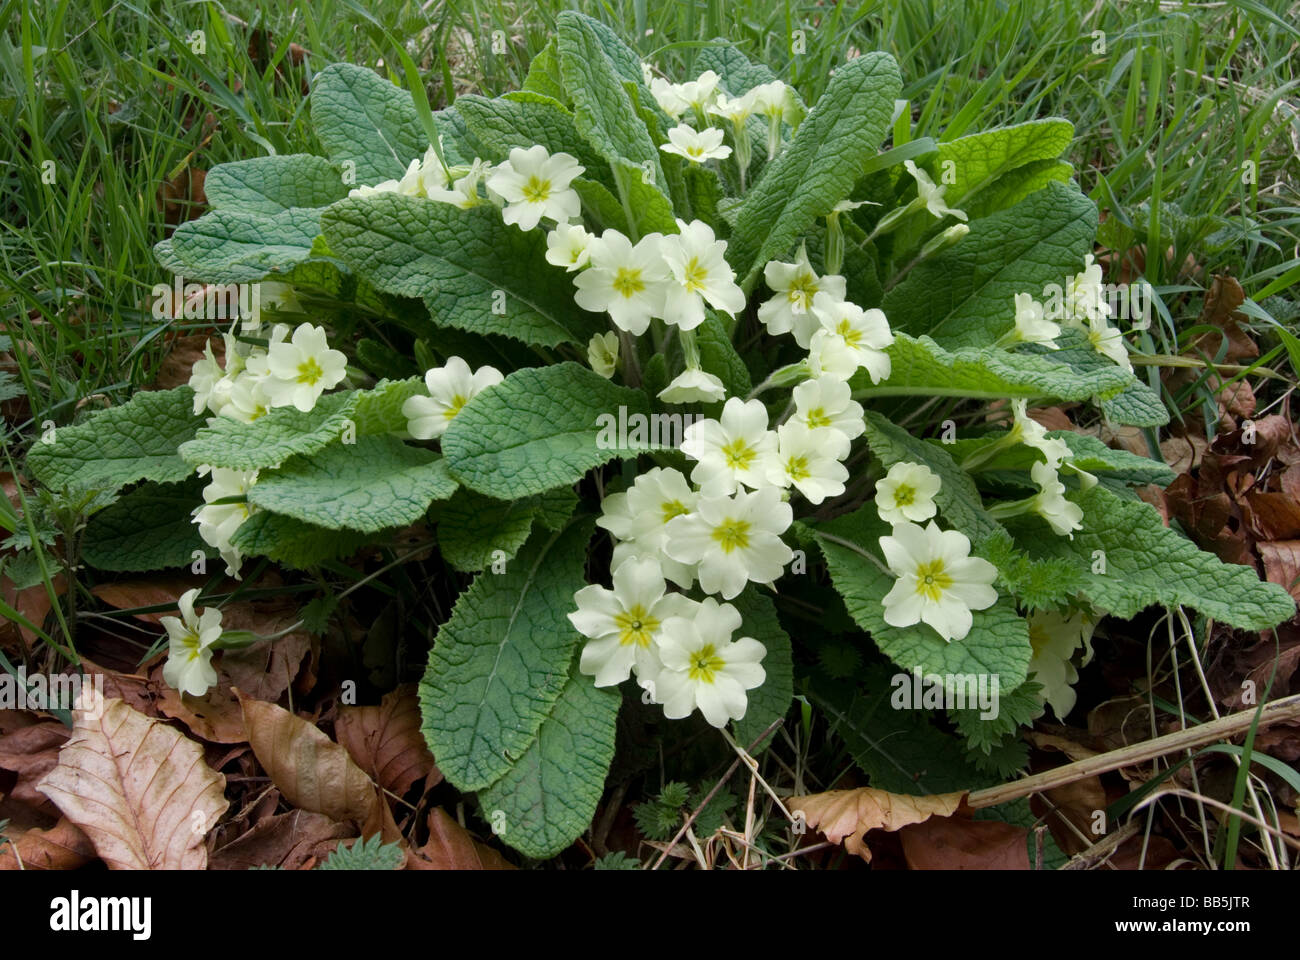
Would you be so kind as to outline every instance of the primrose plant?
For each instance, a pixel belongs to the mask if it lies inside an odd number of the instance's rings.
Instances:
[[[431,526],[446,567],[473,576],[434,637],[420,690],[424,733],[448,781],[470,794],[501,839],[532,858],[556,855],[589,826],[611,764],[620,709],[673,734],[675,723],[713,725],[754,750],[795,701],[823,703],[807,665],[849,645],[837,674],[861,705],[888,702],[891,674],[994,680],[999,709],[878,710],[844,736],[918,744],[925,784],[849,745],[874,784],[905,793],[945,784],[960,790],[1014,775],[1027,760],[1017,732],[1049,707],[1063,718],[1099,619],[1178,605],[1248,630],[1271,626],[1294,611],[1287,592],[1193,547],[1134,492],[1173,477],[1165,465],[1103,444],[1094,429],[1105,422],[1156,429],[1168,419],[1154,383],[1135,376],[1131,343],[1093,257],[1097,213],[1060,157],[1073,135],[1066,120],[1041,120],[942,141],[913,137],[895,60],[872,52],[840,64],[816,104],[721,40],[697,51],[695,77],[664,78],[594,20],[566,11],[520,89],[494,100],[466,94],[441,111],[362,66],[331,65],[314,80],[310,117],[327,156],[270,155],[215,167],[205,182],[211,212],[179,227],[156,251],[168,270],[208,286],[265,283],[272,316],[239,320],[195,366],[189,386],[146,393],[36,444],[27,463],[47,487],[96,486],[112,502],[89,519],[82,549],[88,566],[113,572],[199,564],[214,550],[236,577],[251,559],[312,571],[379,546],[413,523]],[[173,653],[190,659],[166,676],[192,693],[212,683],[207,622],[193,624],[191,595],[173,632]]]

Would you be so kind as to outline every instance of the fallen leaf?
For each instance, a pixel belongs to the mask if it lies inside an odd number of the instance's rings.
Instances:
[[[176,336],[170,343],[168,351],[159,365],[157,374],[151,386],[161,391],[189,383],[193,365],[205,356],[205,349],[211,341],[207,334]],[[212,344],[214,356],[219,363],[224,363],[224,342],[218,337]]]
[[[406,869],[433,870],[509,870],[516,869],[495,850],[474,840],[443,808],[433,808],[428,815],[429,839],[422,848],[407,850]]]
[[[36,789],[37,783],[58,764],[59,748],[68,740],[69,730],[60,721],[50,721],[26,727],[0,738],[0,769],[9,770],[17,775],[16,785],[7,792],[7,797],[37,808],[49,807],[49,799]]]
[[[185,695],[166,684],[162,675],[165,664],[160,663],[153,670],[152,679],[159,693],[157,704],[158,711],[169,718],[180,720],[198,737],[208,742],[226,744],[242,743],[247,740],[242,709],[231,691],[231,685],[226,678],[219,676],[218,686],[211,688],[202,698]]]
[[[342,707],[334,725],[338,741],[345,746],[354,760],[381,785],[398,796],[403,796],[419,778],[429,777],[428,788],[435,786],[443,779],[421,731],[422,720],[415,684],[406,684],[384,696],[379,706]]]
[[[241,836],[215,851],[211,861],[211,868],[218,870],[240,870],[267,865],[292,870],[299,869],[309,862],[327,857],[339,840],[355,837],[358,831],[353,827],[320,814],[298,809],[262,820]]]
[[[333,820],[367,824],[376,817],[378,807],[385,807],[370,776],[353,762],[346,749],[332,741],[316,727],[275,704],[246,697],[236,690],[242,709],[249,742],[258,761],[290,804],[307,811],[322,814]]]
[[[896,831],[910,824],[923,821],[934,815],[949,817],[958,809],[966,796],[966,792],[921,796],[899,795],[868,787],[847,790],[839,790],[793,798],[787,804],[792,811],[803,811],[808,826],[818,829],[832,842],[844,842],[845,849],[869,862],[872,856],[865,842],[865,835],[872,830]]]
[[[1288,541],[1258,542],[1256,546],[1264,565],[1266,579],[1287,589],[1293,597],[1300,601],[1300,540],[1286,540]]]
[[[54,826],[47,829],[35,828],[15,834],[8,834],[9,842],[0,844],[0,870],[70,870],[83,866],[95,858],[95,849],[87,835],[66,817],[62,817]]]
[[[202,747],[162,721],[150,719],[116,699],[95,702],[93,709],[73,709],[73,734],[60,752],[59,763],[38,786],[64,814],[89,836],[100,858],[112,869],[204,869],[208,860],[203,838],[229,805],[224,795],[225,778],[204,764]]]
[[[904,827],[899,833],[904,854],[909,868],[915,870],[1030,870],[1026,839],[1028,831],[1024,828],[1000,821],[932,817],[924,821]]]

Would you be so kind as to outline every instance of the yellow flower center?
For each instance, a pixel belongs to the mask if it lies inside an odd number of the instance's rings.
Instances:
[[[695,292],[704,288],[708,277],[707,270],[700,265],[697,258],[693,257],[686,266],[684,273],[684,285],[688,292]]]
[[[862,336],[861,331],[854,329],[847,318],[843,318],[839,322],[836,328],[835,332],[842,337],[848,346],[853,347],[857,347]]]
[[[724,461],[729,468],[740,470],[748,469],[757,452],[742,439],[736,438],[720,448]]]
[[[688,156],[697,160],[703,156],[704,152],[704,147],[698,146],[688,146],[686,149]]]
[[[690,655],[688,676],[692,680],[712,684],[716,674],[725,667],[725,661],[718,655],[713,644],[707,644]]]
[[[916,490],[911,486],[904,484],[899,484],[894,491],[894,499],[896,507],[901,507],[911,505],[915,502],[916,494]]]
[[[457,416],[466,404],[469,399],[459,394],[453,396],[444,413],[445,419],[450,420]]]
[[[951,576],[945,572],[944,564],[942,559],[937,559],[929,563],[920,564],[916,571],[916,592],[932,602],[938,602],[943,592],[951,587],[953,583]]]
[[[728,554],[738,549],[745,549],[749,543],[749,536],[750,524],[742,520],[727,518],[712,531],[712,537],[720,545],[723,552]]]
[[[543,203],[549,198],[552,183],[548,180],[542,180],[533,174],[521,189],[526,202],[533,203]]]
[[[677,516],[683,515],[689,512],[686,506],[678,500],[671,500],[661,503],[662,521],[665,524]]]
[[[625,298],[630,298],[645,289],[645,284],[641,277],[642,271],[638,269],[631,269],[624,267],[619,267],[613,281],[613,287],[616,292]]]
[[[806,423],[810,429],[831,426],[833,421],[825,412],[824,407],[816,407],[808,412],[806,416]]]
[[[179,642],[184,652],[184,657],[187,662],[192,662],[199,658],[201,652],[200,647],[201,640],[197,632],[190,630],[182,638]]]
[[[808,465],[808,460],[806,456],[800,455],[789,457],[786,464],[786,471],[790,478],[795,481],[806,479],[811,475]]]
[[[650,645],[654,633],[660,627],[660,621],[648,613],[641,605],[638,604],[615,616],[615,623],[619,631],[620,645],[633,645],[644,648]]]
[[[815,294],[819,291],[816,277],[808,270],[797,275],[790,286],[788,293],[788,298],[791,304],[798,304],[804,309],[808,309]]]
[[[314,357],[309,357],[298,366],[298,382],[309,385],[314,385],[323,375],[323,371]]]

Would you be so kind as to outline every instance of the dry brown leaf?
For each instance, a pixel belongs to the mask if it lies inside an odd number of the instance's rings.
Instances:
[[[269,817],[257,823],[247,832],[214,852],[211,863],[211,869],[239,870],[268,865],[293,870],[299,869],[309,862],[326,858],[340,840],[354,837],[358,834],[353,826],[337,822],[321,814],[300,810]]]
[[[429,777],[428,788],[435,786],[443,780],[421,730],[422,719],[415,684],[406,684],[384,696],[379,706],[342,707],[334,726],[338,741],[346,747],[355,761],[382,786],[402,797],[420,777]]]
[[[202,698],[185,695],[166,684],[162,675],[165,664],[161,663],[153,669],[152,678],[159,694],[156,705],[160,713],[170,718],[180,720],[198,737],[208,742],[226,744],[242,743],[247,740],[241,706],[231,691],[231,685],[225,677],[219,676],[219,686],[209,689]]]
[[[95,850],[86,834],[64,816],[54,826],[47,829],[35,828],[9,835],[9,843],[0,844],[0,870],[70,870],[83,866],[95,858]]]
[[[1025,828],[998,821],[932,817],[924,821],[904,827],[899,834],[904,855],[910,870],[1030,870],[1026,839],[1028,832]]]
[[[1036,747],[1040,749],[1058,751],[1064,754],[1072,761],[1082,760],[1097,755],[1097,751],[1063,736],[1031,730],[1025,733],[1025,737]]]
[[[832,842],[844,841],[845,849],[869,862],[872,856],[865,842],[865,833],[877,829],[896,831],[910,824],[923,821],[934,815],[951,816],[961,805],[967,792],[920,796],[899,795],[868,787],[849,790],[839,790],[793,798],[787,804],[792,811],[803,811],[808,826],[819,830]]]
[[[96,701],[91,709],[73,709],[73,734],[61,751],[58,764],[38,787],[89,836],[99,856],[112,869],[204,869],[208,859],[203,837],[229,806],[224,794],[225,778],[204,763],[202,747],[165,723],[148,718],[117,699]]]
[[[333,820],[369,824],[381,815],[378,809],[388,810],[370,777],[354,763],[345,748],[333,742],[318,728],[275,704],[246,697],[236,690],[243,710],[245,728],[256,758],[289,803],[306,811],[323,814]]]
[[[417,850],[407,850],[406,869],[432,870],[508,870],[516,868],[504,859],[496,850],[477,842],[449,815],[441,808],[433,808],[428,815],[429,838],[425,845]]]
[[[48,798],[36,789],[37,783],[58,764],[59,749],[68,739],[69,729],[57,721],[49,721],[25,727],[0,738],[0,769],[9,770],[17,775],[16,785],[6,793],[7,797],[38,809],[45,808],[48,813],[54,813]]]
[[[1256,545],[1264,566],[1267,580],[1283,587],[1289,591],[1293,597],[1300,601],[1300,540],[1261,542]]]

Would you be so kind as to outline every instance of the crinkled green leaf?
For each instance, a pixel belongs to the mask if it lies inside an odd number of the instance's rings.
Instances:
[[[467,94],[457,98],[455,108],[463,118],[468,129],[495,161],[505,160],[512,148],[527,148],[537,144],[544,146],[550,153],[565,152],[575,157],[585,169],[587,177],[614,187],[612,175],[604,158],[593,150],[575,126],[573,116],[559,101],[534,93],[523,92],[492,99]]]
[[[1080,469],[1094,474],[1108,476],[1132,485],[1158,484],[1163,487],[1173,481],[1175,474],[1167,465],[1123,450],[1110,448],[1093,436],[1066,430],[1047,432],[1049,437],[1062,439],[1071,449],[1071,462]],[[1044,459],[1037,450],[1022,444],[1015,444],[979,466],[978,471],[1029,471],[1033,464]],[[974,452],[1006,435],[1006,431],[998,431],[976,438],[962,438],[944,447],[950,456],[959,463]],[[1027,475],[1024,480],[1032,485]]]
[[[695,70],[699,74],[711,69],[721,78],[722,85],[732,97],[741,97],[754,87],[778,79],[768,66],[751,61],[733,43],[717,38],[712,45],[704,47],[697,52]]]
[[[733,640],[746,635],[763,644],[766,650],[762,663],[767,678],[759,688],[748,691],[748,703],[745,716],[734,723],[736,739],[743,746],[747,746],[760,736],[774,721],[787,715],[793,700],[793,664],[790,638],[779,622],[773,600],[751,583],[744,591],[730,602],[741,613],[742,625]],[[752,751],[756,756],[766,749],[775,739],[775,733]]]
[[[373,539],[371,535],[354,530],[325,528],[284,515],[257,510],[240,525],[232,537],[232,543],[248,556],[265,556],[277,563],[297,569],[311,569],[326,561],[350,557]]]
[[[874,386],[865,371],[859,371],[851,382],[858,396],[879,396],[902,395],[971,397],[985,399],[1016,399],[1076,401],[1117,394],[1134,381],[1132,376],[1118,366],[1096,367],[1084,372],[1054,361],[1047,356],[988,347],[963,347],[948,351],[927,336],[916,338],[899,332],[886,351],[891,358],[891,376]]]
[[[952,526],[967,535],[975,545],[1002,532],[1002,528],[984,509],[981,497],[970,475],[960,468],[946,448],[915,437],[876,411],[867,411],[865,418],[866,435],[872,454],[887,468],[902,460],[924,464],[940,477],[942,485],[934,499],[943,518]]]
[[[1169,422],[1169,412],[1158,393],[1141,380],[1133,379],[1123,391],[1101,401],[1102,410],[1107,419],[1116,424],[1145,427],[1160,426]],[[1114,362],[1094,349],[1080,331],[1066,328],[1057,340],[1060,349],[1052,352],[1053,360],[1067,364],[1077,370],[1086,372],[1115,367]]]
[[[1190,606],[1207,616],[1246,630],[1268,629],[1295,614],[1295,603],[1284,588],[1261,581],[1251,567],[1223,562],[1163,524],[1157,510],[1142,501],[1125,499],[1099,485],[1088,490],[1069,493],[1068,497],[1084,509],[1082,528],[1070,539],[1052,535],[1043,521],[1029,517],[1009,524],[1018,542],[1034,557],[1066,557],[1079,564],[1084,581],[1083,594],[1093,605],[1126,619],[1150,605]],[[1093,572],[1098,550],[1104,553],[1105,573]]]
[[[622,160],[628,161],[635,169],[649,171],[657,189],[663,190],[667,183],[657,147],[637,113],[624,83],[629,82],[644,91],[638,65],[635,80],[625,80],[609,53],[595,21],[576,12],[564,11],[556,19],[556,40],[564,86],[574,103],[573,117],[576,128],[609,164]]]
[[[885,296],[882,307],[894,331],[929,335],[946,348],[990,345],[1014,326],[1014,294],[1028,292],[1041,299],[1046,284],[1064,285],[1083,268],[1085,254],[1091,252],[1097,224],[1097,207],[1073,186],[1051,183],[1010,208],[970,223],[970,233],[953,246],[913,267]]]
[[[203,543],[193,522],[192,511],[202,503],[201,492],[205,482],[195,476],[181,483],[167,484],[146,484],[126,494],[115,503],[93,515],[88,522],[81,544],[82,558],[87,564],[100,570],[120,572],[135,572],[187,567],[192,563],[194,550],[210,555],[212,551]]]
[[[334,253],[383,292],[425,299],[434,323],[481,334],[496,334],[535,344],[587,343],[592,335],[606,328],[602,315],[582,311],[574,304],[572,278],[545,262],[546,240],[542,230],[524,232],[503,222],[499,211],[489,204],[467,210],[439,202],[394,195],[348,199],[331,206],[322,218],[322,229]]]
[[[432,501],[449,498],[456,488],[443,459],[427,449],[411,446],[387,435],[358,437],[353,444],[335,444],[313,453],[290,458],[277,471],[262,475],[249,491],[248,500],[260,508],[330,529],[349,529],[369,532],[406,525],[421,518]]]
[[[556,703],[525,752],[499,780],[478,793],[482,814],[503,826],[498,837],[527,856],[540,860],[559,854],[590,827],[613,758],[617,714],[622,701],[617,689],[596,688],[589,677],[580,674],[575,666]]]
[[[370,69],[355,64],[337,63],[325,68],[315,79],[310,99],[312,123],[330,158],[339,163],[354,162],[357,184],[372,185],[384,180],[401,178],[411,160],[424,156],[429,144],[410,94],[379,76]]]
[[[318,258],[312,248],[319,231],[320,209],[294,208],[276,213],[262,213],[241,209],[220,209],[179,225],[168,242],[170,255],[183,263],[185,277],[206,282],[229,283],[250,282],[288,272],[300,264]]]
[[[208,465],[241,470],[263,469],[278,466],[291,456],[316,452],[341,438],[354,413],[358,396],[357,392],[341,392],[321,397],[311,411],[304,413],[291,406],[275,408],[249,424],[227,417],[215,417],[210,425],[200,428],[191,440],[181,445],[179,452],[186,462],[195,466]]]
[[[524,757],[565,686],[578,636],[565,615],[573,609],[573,594],[585,585],[584,570],[592,524],[585,519],[560,532],[539,530],[501,574],[484,571],[458,599],[449,620],[439,629],[420,688],[424,733],[444,775],[461,790],[480,790],[495,783]]]
[[[800,125],[792,142],[778,157],[767,165],[762,176],[747,194],[730,241],[727,257],[747,290],[767,261],[786,254],[822,215],[829,213],[834,204],[847,197],[883,141],[902,82],[895,59],[885,53],[867,53],[838,67],[821,98]]]
[[[497,500],[462,488],[457,491],[442,509],[438,519],[438,542],[443,558],[456,569],[465,572],[479,571],[489,567],[495,559],[509,560],[529,537],[539,507],[533,497],[510,501]]]
[[[1052,159],[1031,162],[1004,174],[973,197],[963,201],[961,209],[972,219],[980,219],[1000,210],[1014,206],[1030,194],[1042,189],[1052,182],[1067,183],[1074,175],[1074,166],[1066,161]]]
[[[563,103],[567,98],[560,73],[559,63],[555,41],[553,37],[532,59],[522,86],[522,90],[546,96]]]
[[[1061,118],[1045,118],[993,129],[939,143],[935,160],[929,167],[936,172],[935,183],[948,183],[945,200],[950,206],[959,207],[968,199],[974,199],[985,189],[991,186],[1005,174],[1032,162],[1058,159],[1068,148],[1074,136],[1073,124]],[[951,172],[950,180],[942,178],[945,172]]]
[[[504,381],[473,398],[451,423],[442,439],[442,448],[452,475],[467,487],[497,499],[510,500],[573,484],[591,469],[616,458],[629,458],[652,448],[649,443],[637,444],[634,437],[618,437],[620,418],[630,419],[636,414],[649,420],[649,401],[643,392],[618,386],[577,363],[567,362],[543,368],[528,368],[511,373]]]
[[[357,392],[352,415],[358,435],[390,433],[407,435],[407,419],[402,412],[403,405],[410,397],[426,393],[423,377],[415,377],[399,380],[381,380],[372,389]]]
[[[34,477],[45,486],[56,490],[72,485],[86,489],[116,490],[127,484],[146,479],[161,483],[184,480],[194,469],[177,454],[177,448],[192,437],[204,421],[192,413],[194,392],[186,385],[169,390],[140,392],[127,403],[96,413],[81,424],[55,429],[49,441],[38,439],[28,453],[27,464]]]
[[[339,169],[328,160],[309,154],[273,155],[217,165],[209,171],[204,182],[204,192],[209,204],[216,209],[235,209],[264,214],[276,214],[292,208],[325,206],[346,196],[350,188],[343,183]]]
[[[883,599],[897,579],[885,567],[878,537],[889,534],[892,527],[880,519],[872,503],[853,513],[815,528],[814,533],[823,552],[835,586],[857,624],[870,635],[879,649],[905,671],[918,667],[925,673],[987,675],[998,675],[1001,688],[1012,689],[1024,682],[1032,652],[1026,622],[1004,595],[990,608],[973,612],[973,624],[966,638],[946,643],[931,627],[921,624],[905,628],[891,627],[883,621]]]

